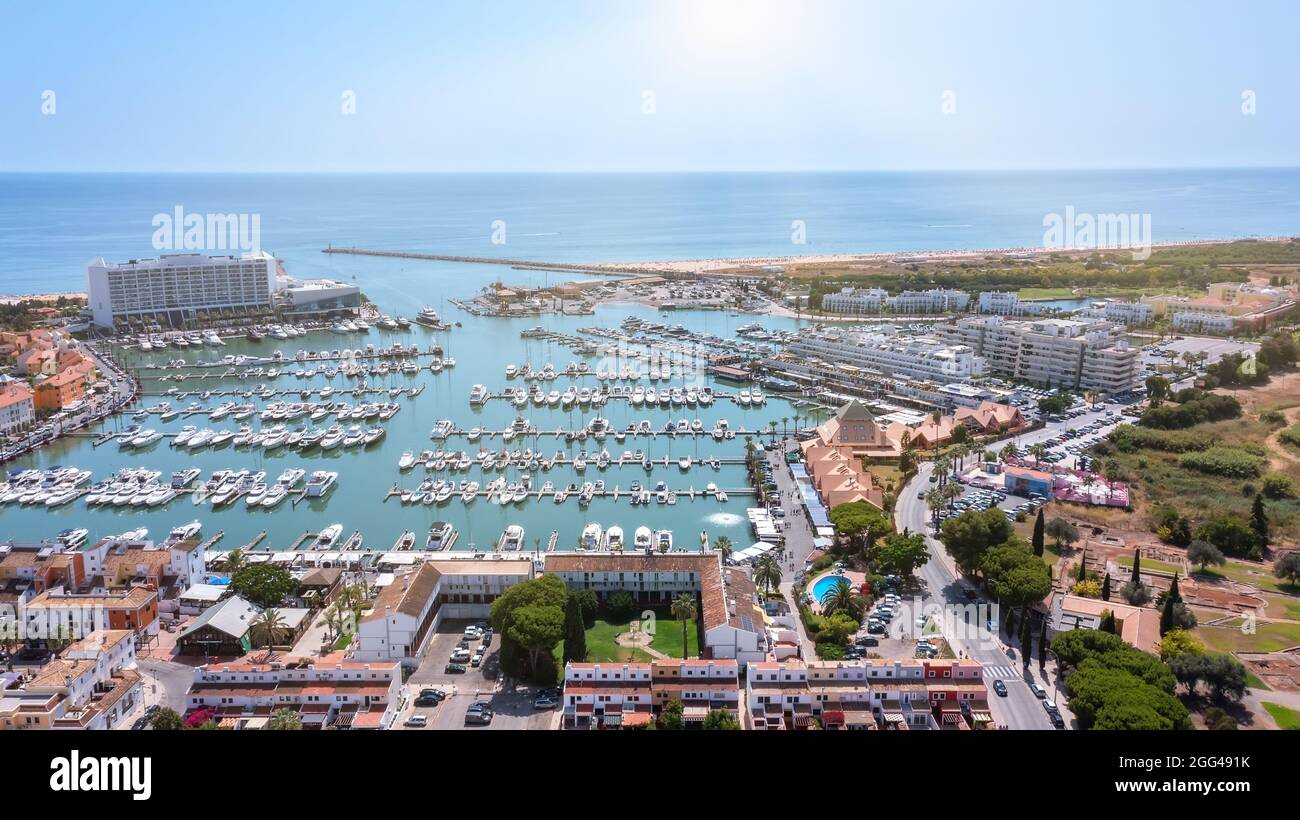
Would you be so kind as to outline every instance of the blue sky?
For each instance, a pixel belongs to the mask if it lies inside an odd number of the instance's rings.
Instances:
[[[230,0],[203,9],[173,2],[11,4],[0,9],[0,170],[87,171],[575,171],[1063,168],[1300,165],[1300,53],[1293,41],[1300,10],[1282,2],[929,2],[682,0],[248,3]],[[54,91],[55,114],[42,113],[42,93]],[[341,112],[345,91],[355,92],[355,114]],[[1241,113],[1245,91],[1254,93],[1255,114]]]

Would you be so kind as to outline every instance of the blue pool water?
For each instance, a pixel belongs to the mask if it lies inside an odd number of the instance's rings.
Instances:
[[[833,574],[829,574],[819,579],[814,583],[812,591],[814,598],[819,602],[836,587],[843,576]]]

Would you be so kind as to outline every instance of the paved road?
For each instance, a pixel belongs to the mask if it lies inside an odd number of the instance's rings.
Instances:
[[[1017,639],[1013,638],[1014,658],[1009,654],[1003,636],[990,634],[987,630],[978,630],[978,634],[947,635],[952,649],[985,664],[986,680],[1001,679],[1007,682],[1008,696],[1004,698],[993,695],[990,700],[995,721],[1015,729],[1048,729],[1052,727],[1040,702],[1027,687],[1030,681],[1037,681],[1057,703],[1069,724],[1071,718],[1057,679],[1054,663],[1048,663],[1046,674],[1039,672],[1036,657],[1027,670],[1022,664]],[[923,603],[927,605],[951,605],[988,604],[981,595],[973,601],[967,597],[967,590],[972,588],[959,579],[955,566],[939,541],[929,535],[930,512],[918,495],[931,487],[929,480],[934,468],[932,463],[924,463],[914,478],[901,492],[895,510],[895,526],[925,533],[932,559],[918,572],[925,588]],[[1102,413],[1091,413],[1077,419],[1055,422],[1011,439],[1022,447],[1057,438],[1064,430],[1084,425],[1100,418]],[[1107,425],[1094,435],[1101,436],[1125,418]],[[995,625],[1000,628],[1002,618],[996,618]]]

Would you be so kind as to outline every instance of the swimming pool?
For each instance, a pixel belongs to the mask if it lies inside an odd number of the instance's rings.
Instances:
[[[829,574],[817,580],[813,585],[812,592],[814,599],[819,602],[822,602],[826,596],[837,586],[841,579],[848,581],[843,575]]]

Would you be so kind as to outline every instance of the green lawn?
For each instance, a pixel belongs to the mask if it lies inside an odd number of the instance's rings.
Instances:
[[[1300,621],[1300,599],[1289,596],[1268,594],[1263,596],[1268,603],[1266,612],[1269,617]]]
[[[1295,710],[1272,702],[1263,702],[1263,707],[1270,715],[1281,729],[1289,729],[1293,730],[1300,729],[1300,711]]]
[[[1245,563],[1230,559],[1224,566],[1207,569],[1206,576],[1230,579],[1237,582],[1254,585],[1262,591],[1294,596],[1297,590],[1288,584],[1283,583],[1272,575],[1268,570],[1262,569],[1257,565]]]
[[[1274,652],[1300,644],[1300,624],[1288,623],[1257,623],[1255,634],[1243,634],[1240,628],[1240,619],[1223,626],[1201,626],[1194,631],[1212,650],[1224,652]]]
[[[617,642],[617,636],[629,631],[631,619],[616,621],[599,619],[585,632],[589,662],[646,662],[652,659],[646,652],[621,646]],[[682,658],[682,622],[658,612],[655,619],[655,633],[650,645],[653,649],[671,657]],[[687,628],[688,654],[693,657],[699,656],[699,638],[697,625],[691,625]]]
[[[1142,557],[1140,564],[1142,571],[1154,571],[1161,572],[1171,575],[1176,574],[1183,575],[1183,571],[1181,566],[1144,557]],[[1133,557],[1130,555],[1123,555],[1118,558],[1116,562],[1120,565],[1131,569],[1133,562]]]
[[[1247,668],[1246,673],[1246,678],[1247,686],[1252,689],[1257,689],[1266,691],[1270,691],[1270,687],[1257,677],[1257,676]]]

